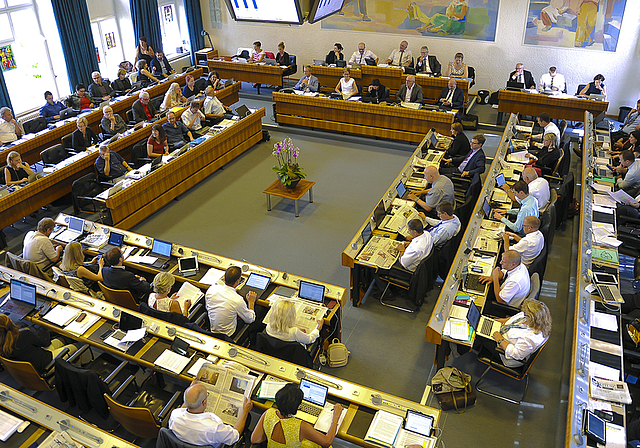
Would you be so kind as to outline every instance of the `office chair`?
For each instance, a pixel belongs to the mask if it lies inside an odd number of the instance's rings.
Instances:
[[[7,251],[5,255],[5,265],[10,268],[41,279],[49,282],[53,283],[51,276],[42,270],[36,263],[26,260]],[[52,263],[44,269],[50,268],[55,263]]]
[[[47,128],[47,120],[43,117],[36,117],[23,123],[23,126],[25,134],[36,133]]]
[[[53,391],[55,388],[54,373],[54,368],[56,360],[64,356],[68,353],[69,349],[65,348],[46,366],[42,374],[35,369],[31,363],[27,362],[11,360],[0,356],[0,362],[5,370],[9,372],[12,377],[20,384],[21,388],[37,391]]]
[[[489,365],[483,373],[476,384],[476,390],[481,393],[515,404],[521,404],[528,388],[528,374],[530,369],[540,353],[547,344],[548,340],[533,353],[529,357],[521,367],[508,367],[503,365],[499,357],[497,360],[495,354],[489,351],[488,349],[481,345],[478,355],[478,360],[483,363]],[[524,379],[524,386],[519,399],[515,399],[507,397],[498,393],[495,393],[481,387],[481,384],[490,370],[493,370],[501,374],[514,379],[520,384]],[[501,378],[498,387],[504,387],[506,384],[505,379]]]
[[[546,268],[547,257],[549,248],[548,249],[546,243],[538,256],[536,256],[528,268],[531,276],[536,272],[539,276],[541,282],[543,279]]]
[[[94,215],[99,215],[98,222],[103,222],[107,212],[106,206],[104,202],[94,198],[105,190],[105,186],[99,182],[95,173],[91,173],[81,177],[73,182],[71,189],[72,202],[74,209],[74,215],[78,216],[82,213]]]
[[[130,291],[126,290],[115,290],[107,287],[101,282],[97,282],[107,302],[129,309],[134,311],[138,311],[138,305],[132,295]]]
[[[202,303],[198,303],[187,317],[176,312],[169,312],[159,311],[152,308],[144,301],[138,305],[138,311],[146,315],[180,326],[184,326],[189,323],[194,319],[198,318],[202,314],[203,308]]]
[[[425,295],[433,288],[438,272],[435,265],[437,258],[436,251],[432,250],[430,254],[421,261],[414,272],[402,269],[393,268],[382,274],[378,275],[377,279],[388,282],[380,298],[380,303],[385,306],[401,310],[409,313],[413,313],[419,310],[423,303]],[[384,298],[391,284],[408,291],[408,295],[409,299],[415,308],[404,307],[390,303],[384,302]]]
[[[72,133],[68,133],[70,134],[67,134],[61,138],[61,143],[64,148],[68,150],[73,150],[72,139]]]
[[[62,144],[58,144],[42,151],[40,154],[44,166],[53,166],[67,158],[69,156],[68,151],[64,148]]]
[[[469,84],[469,89],[475,85],[476,75],[475,68],[470,66],[467,66],[468,70],[468,75],[471,80]]]
[[[184,442],[177,438],[171,429],[167,428],[161,428],[159,432],[156,444],[156,448],[209,448],[209,446],[203,447],[199,445],[194,445]],[[225,448],[242,448],[245,444],[245,436],[250,436],[248,429],[250,416],[249,414],[245,427],[245,431],[241,433],[238,441],[234,444],[230,446],[225,446]]]
[[[319,347],[318,340],[312,344],[309,352],[303,345],[296,341],[290,342],[286,342],[276,338],[272,337],[265,333],[261,332],[256,334],[256,351],[286,361],[308,368],[313,369],[314,356],[313,354]]]
[[[133,168],[138,168],[147,163],[151,163],[152,159],[148,157],[147,148],[147,139],[138,142],[134,144],[131,153],[131,164]]]

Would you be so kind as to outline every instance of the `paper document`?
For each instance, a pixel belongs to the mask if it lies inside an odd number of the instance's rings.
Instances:
[[[217,362],[219,358],[217,356],[209,354],[206,358],[198,358],[195,363],[191,366],[187,372],[188,375],[193,376],[195,377],[198,373],[201,367],[206,363],[215,363]]]
[[[623,204],[630,204],[631,202],[635,202],[635,198],[631,196],[623,190],[621,188],[620,190],[613,192],[609,191],[608,194],[615,200]]]
[[[419,434],[404,430],[402,427],[396,439],[395,448],[407,448],[412,445],[416,445],[421,446],[425,448],[434,448],[435,446],[436,439],[430,437],[426,437]]]
[[[274,399],[277,392],[284,387],[287,383],[283,381],[268,381],[264,380],[266,381],[262,381],[258,396],[258,398],[265,399]]]
[[[596,205],[593,205],[592,207],[592,211],[595,212],[599,212],[604,214],[613,215],[615,211],[614,209],[608,207],[604,207]]]
[[[52,323],[62,327],[66,326],[81,313],[80,309],[66,305],[59,304],[48,312],[44,317],[44,319]]]
[[[593,361],[589,361],[589,368],[590,376],[592,376],[612,381],[620,381],[620,370],[613,368],[597,363]]]
[[[178,291],[176,300],[179,302],[181,310],[185,311],[185,303],[187,300],[191,300],[190,306],[188,311],[191,311],[201,298],[204,297],[204,293],[199,288],[188,282],[184,282]],[[170,312],[170,309],[172,298],[161,298],[156,301],[158,311]]]
[[[601,193],[607,193],[611,192],[611,186],[597,183],[593,182],[591,185],[592,188]]]
[[[226,271],[211,267],[202,278],[199,283],[205,284],[212,285],[218,282],[224,275]]]
[[[330,429],[333,418],[333,414],[334,404],[327,402],[325,405],[314,426],[315,429],[322,432],[327,433]],[[347,408],[343,408],[337,424],[338,431],[346,415]]]
[[[595,327],[607,330],[614,332],[618,332],[618,321],[616,316],[614,315],[593,311],[591,314],[591,319],[590,321],[591,327]]]
[[[129,330],[121,341],[122,342],[136,342],[141,339],[146,335],[146,326],[141,328]]]
[[[190,357],[183,356],[176,353],[169,349],[165,349],[165,350],[154,362],[155,365],[165,369],[176,374],[180,374],[191,360]]]
[[[614,355],[621,356],[623,355],[622,350],[622,345],[614,344],[596,339],[590,339],[590,347],[591,349],[600,351],[605,353],[609,353]]]
[[[155,263],[156,260],[157,262],[157,258],[152,256],[143,256],[135,255],[128,258],[127,257],[127,261],[133,263],[147,264],[151,264]]]
[[[79,323],[76,318],[69,324],[64,329],[69,332],[78,336],[82,336],[92,325],[100,319],[100,316],[91,313],[87,313],[84,319]]]
[[[6,442],[10,436],[14,434],[18,428],[24,421],[10,414],[0,410],[0,441]]]
[[[625,428],[610,422],[606,422],[606,448],[627,448],[626,432]]]
[[[604,207],[615,208],[616,208],[616,202],[611,196],[607,196],[599,194],[594,194],[593,197],[593,204]]]
[[[389,447],[393,446],[397,436],[402,426],[404,420],[401,416],[384,411],[378,410],[365,436],[365,441],[380,445]]]
[[[507,159],[509,162],[513,162],[524,163],[524,164],[529,163],[530,159],[527,156],[527,151],[518,151],[520,152],[515,152],[507,155]]]
[[[469,327],[467,322],[468,321],[454,318],[449,318],[446,325],[450,326],[449,327],[449,336],[453,339],[464,341],[469,341]]]

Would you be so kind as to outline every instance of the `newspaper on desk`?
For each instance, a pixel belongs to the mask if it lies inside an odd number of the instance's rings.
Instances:
[[[627,383],[623,381],[612,381],[590,376],[590,396],[597,399],[624,404],[630,404],[632,402]]]
[[[269,324],[271,315],[275,305],[277,303],[281,300],[288,300],[293,303],[296,311],[296,319],[295,326],[303,330],[308,334],[318,326],[318,322],[323,319],[328,310],[329,309],[322,304],[318,303],[317,304],[307,300],[301,300],[295,297],[285,297],[277,294],[273,294],[267,299],[270,303],[270,308],[263,320],[263,324]]]
[[[202,384],[207,388],[208,393],[206,412],[212,412],[221,418],[223,422],[230,425],[234,425],[237,421],[244,406],[244,398],[250,398],[251,396],[255,378],[247,373],[246,373],[205,362],[202,366],[196,377],[197,383]]]
[[[372,266],[384,269],[389,269],[395,262],[398,258],[399,252],[396,247],[398,243],[394,240],[373,235],[363,250],[358,255],[356,259],[360,264]]]
[[[419,219],[418,211],[415,208],[415,203],[408,203],[393,210],[393,213],[386,216],[380,225],[380,229],[399,233],[406,237],[409,235],[408,222],[414,219]]]

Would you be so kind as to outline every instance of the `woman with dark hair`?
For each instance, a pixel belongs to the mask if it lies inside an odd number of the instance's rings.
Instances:
[[[275,400],[277,409],[271,408],[264,412],[256,425],[251,437],[251,442],[255,444],[267,441],[267,448],[299,448],[305,439],[326,448],[330,446],[333,442],[338,430],[337,424],[343,409],[340,404],[335,404],[331,426],[326,434],[317,431],[311,424],[294,417],[303,399],[303,394],[298,385],[294,383],[289,383],[276,393]]]
[[[209,74],[207,82],[207,86],[211,86],[215,91],[220,90],[224,88],[224,83],[221,79],[220,76],[217,71],[213,70],[209,72]]]
[[[465,157],[471,150],[469,141],[467,137],[464,133],[464,128],[460,122],[452,123],[451,129],[451,133],[453,137],[453,141],[443,157],[443,158],[448,159],[455,157]]]
[[[603,95],[606,97],[606,88],[604,84],[605,77],[601,74],[597,74],[594,78],[594,80],[588,84],[580,91],[579,95],[584,96],[588,96],[592,94]]]
[[[343,46],[339,43],[335,43],[334,45],[334,49],[328,53],[325,59],[325,61],[327,65],[336,64],[337,59],[338,60],[344,60],[344,55],[342,54]]]
[[[290,56],[285,50],[285,45],[283,41],[278,44],[278,52],[275,56],[276,64],[280,66],[286,66],[287,68],[283,71],[283,76],[288,76],[294,72],[294,70],[291,63]]]
[[[138,71],[138,81],[142,87],[146,87],[153,82],[158,82],[158,80],[148,69],[148,62],[144,59],[140,59],[136,64]]]
[[[149,65],[155,56],[155,53],[152,47],[148,45],[146,37],[143,36],[139,38],[139,46],[136,47],[136,54],[134,62],[135,63],[141,59],[144,59]]]
[[[168,143],[165,131],[161,124],[154,124],[152,128],[151,135],[147,142],[147,153],[148,157],[153,158],[164,155],[168,155]]]

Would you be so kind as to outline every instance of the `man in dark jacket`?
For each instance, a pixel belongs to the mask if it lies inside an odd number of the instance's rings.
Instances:
[[[105,266],[102,271],[104,285],[111,289],[120,290],[126,290],[130,291],[136,301],[139,302],[146,298],[151,291],[151,286],[143,277],[135,275],[125,269],[123,256],[119,248],[114,248],[105,253]]]

